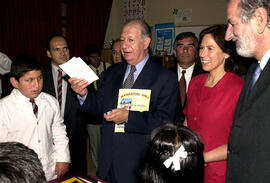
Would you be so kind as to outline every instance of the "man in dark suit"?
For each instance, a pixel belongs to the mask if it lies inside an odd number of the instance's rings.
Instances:
[[[228,21],[229,25],[226,34],[226,40],[235,40],[238,54],[245,57],[255,57],[259,62],[251,65],[246,77],[245,83],[241,92],[236,108],[233,122],[229,138],[227,171],[226,180],[227,183],[269,183],[270,181],[270,121],[270,11],[269,0],[230,0],[228,5],[227,12]]]
[[[136,182],[136,173],[143,160],[146,148],[147,138],[152,130],[164,123],[173,121],[175,113],[177,96],[178,92],[177,79],[176,75],[160,65],[152,61],[148,53],[148,49],[151,39],[151,34],[148,26],[143,20],[132,20],[125,24],[122,30],[121,39],[121,51],[124,57],[127,62],[123,62],[113,65],[106,72],[101,87],[96,96],[93,95],[85,89],[88,84],[84,79],[72,78],[68,81],[72,83],[72,88],[81,96],[86,97],[82,107],[89,112],[95,112],[104,113],[104,120],[102,128],[100,159],[98,169],[98,176],[110,183],[132,183]],[[151,91],[149,111],[140,112],[136,111],[129,111],[123,108],[117,108],[119,89],[126,85],[127,81],[133,77],[134,83],[131,89],[147,89]],[[121,125],[124,132],[120,133],[115,130],[119,124]]]
[[[67,81],[67,76],[58,66],[68,61],[70,57],[69,49],[67,41],[65,37],[61,35],[53,35],[49,37],[47,44],[47,48],[46,52],[48,57],[51,59],[51,63],[44,67],[43,72],[43,91],[50,94],[58,99],[61,109],[61,113],[64,118],[64,122],[66,126],[67,134],[69,138],[69,144],[71,159],[70,170],[83,172],[87,172],[86,149],[86,124],[81,117],[80,105],[77,99],[77,94],[71,89],[70,85]]]
[[[174,69],[178,76],[179,85],[180,93],[180,98],[178,106],[178,113],[181,115],[177,115],[177,121],[179,122],[183,122],[185,118],[184,114],[182,112],[182,108],[183,110],[186,102],[186,91],[187,93],[189,83],[192,77],[196,76],[204,72],[202,68],[197,64],[196,65],[196,60],[198,55],[197,53],[198,43],[198,39],[194,33],[192,32],[182,32],[176,36],[174,46],[174,55],[177,59],[177,63]],[[181,83],[184,78],[185,82],[185,86],[181,92]]]

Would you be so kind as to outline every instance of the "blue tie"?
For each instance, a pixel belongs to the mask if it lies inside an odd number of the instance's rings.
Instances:
[[[262,71],[259,64],[258,64],[253,75],[253,76],[250,89],[252,89],[254,86]]]

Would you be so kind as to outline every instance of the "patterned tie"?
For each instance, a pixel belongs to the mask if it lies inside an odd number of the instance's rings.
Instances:
[[[257,64],[257,66],[253,75],[253,78],[252,78],[250,90],[252,90],[254,86],[262,71],[259,64]]]
[[[184,70],[182,70],[182,74],[181,78],[179,82],[179,86],[180,92],[181,102],[182,106],[184,106],[186,95],[186,82],[185,75],[186,71]]]
[[[62,70],[60,69],[58,69],[58,73],[57,84],[57,97],[59,104],[61,110],[62,100]]]
[[[38,107],[35,103],[34,99],[31,98],[29,101],[32,103],[33,111],[34,115],[35,113],[36,119],[38,116]]]
[[[123,88],[132,88],[132,87],[134,83],[134,72],[136,71],[136,67],[133,65],[131,65],[131,68],[129,73],[123,85]]]

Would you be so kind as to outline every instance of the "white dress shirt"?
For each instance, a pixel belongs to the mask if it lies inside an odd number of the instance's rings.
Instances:
[[[65,105],[66,103],[67,87],[68,84],[66,80],[62,79],[62,99],[61,110],[61,114],[64,118]],[[51,62],[52,66],[52,72],[54,85],[55,89],[56,97],[57,99],[57,92],[58,94],[57,90],[58,76],[58,69],[60,69],[60,68],[56,66],[52,63]],[[66,74],[63,70],[62,72],[62,76],[65,76]]]
[[[55,169],[56,162],[70,162],[70,157],[68,143],[68,139],[66,135],[66,128],[63,123],[63,119],[60,114],[58,101],[55,98],[48,94],[41,92],[37,98],[35,98],[35,102],[38,107],[38,117],[34,116],[32,104],[29,102],[29,98],[25,97],[18,89],[13,89],[10,95],[0,100],[0,142],[14,141],[22,143],[32,149],[37,153],[42,164],[47,180],[51,180],[56,178]]]
[[[193,65],[186,69],[184,69],[177,64],[178,80],[179,82],[182,76],[182,71],[184,70],[186,71],[185,75],[186,83],[186,92],[188,91],[188,87],[191,79],[192,78],[192,74],[194,69],[195,63]]]

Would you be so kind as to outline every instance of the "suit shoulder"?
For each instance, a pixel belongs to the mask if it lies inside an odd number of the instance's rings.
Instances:
[[[51,69],[51,65],[49,64],[48,64],[42,67],[43,76],[45,73],[45,75],[50,73]]]
[[[158,71],[162,73],[165,73],[169,75],[176,75],[176,73],[170,69],[167,68],[158,63],[155,62],[151,60],[150,61],[153,69]]]
[[[126,63],[121,62],[119,63],[113,64],[109,66],[105,72],[108,74],[109,73],[113,72],[113,73],[118,71],[127,65]]]

